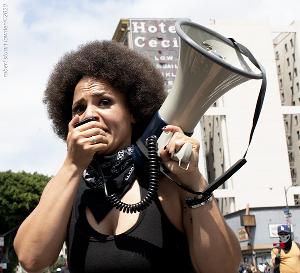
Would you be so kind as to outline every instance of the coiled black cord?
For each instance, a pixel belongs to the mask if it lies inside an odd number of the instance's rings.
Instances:
[[[146,145],[148,150],[148,163],[149,181],[149,185],[147,193],[144,199],[137,203],[133,204],[127,204],[121,201],[119,197],[114,193],[110,195],[107,193],[106,183],[104,183],[104,188],[106,197],[112,206],[123,212],[130,213],[140,212],[146,209],[152,202],[157,195],[158,188],[159,184],[159,164],[157,152],[158,152],[157,143],[157,138],[155,135],[148,137],[146,141]]]

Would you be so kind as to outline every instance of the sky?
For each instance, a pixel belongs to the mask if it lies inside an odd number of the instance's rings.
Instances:
[[[234,22],[262,23],[266,23],[272,26],[283,25],[288,25],[293,21],[300,21],[300,0],[294,0],[226,0],[212,0],[208,1],[196,0],[100,0],[73,1],[47,0],[0,0],[1,5],[0,40],[1,68],[0,73],[0,171],[21,171],[42,173],[48,175],[55,175],[63,161],[66,154],[65,143],[53,133],[47,114],[45,106],[42,102],[43,92],[47,83],[48,77],[57,61],[67,52],[88,41],[95,40],[111,39],[120,19],[125,18],[188,18],[196,23],[207,26],[211,20]]]

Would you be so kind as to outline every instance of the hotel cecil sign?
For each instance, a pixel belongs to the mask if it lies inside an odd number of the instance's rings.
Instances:
[[[161,72],[165,79],[165,84],[166,90],[170,89],[173,85],[173,84],[178,66],[179,50],[179,38],[176,33],[175,26],[176,19],[131,19],[130,23],[129,42],[131,47],[135,50],[149,58]]]

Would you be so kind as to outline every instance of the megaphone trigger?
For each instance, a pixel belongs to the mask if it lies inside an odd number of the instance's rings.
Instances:
[[[179,162],[179,166],[184,169],[187,170],[189,167],[190,157],[192,153],[192,144],[190,143],[185,143],[180,149],[180,150],[172,154],[171,157],[174,160]],[[158,150],[166,146],[169,142],[173,135],[173,133],[171,132],[167,132],[163,131],[157,141],[158,149]],[[183,165],[182,163],[187,163]]]
[[[162,131],[162,132],[157,141],[158,149],[159,150],[164,147],[168,144],[173,135],[173,133],[171,132]]]
[[[190,162],[190,160],[189,160],[192,153],[192,144],[190,143],[185,143],[178,152],[174,153],[171,157],[173,159],[179,162],[179,167],[184,168],[182,169],[188,170]],[[182,162],[188,164],[185,164],[185,166],[182,165]]]

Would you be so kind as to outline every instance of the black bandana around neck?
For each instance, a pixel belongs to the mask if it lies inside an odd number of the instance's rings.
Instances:
[[[96,189],[104,189],[104,184],[105,182],[109,193],[111,192],[109,190],[120,192],[125,187],[133,182],[135,178],[134,167],[134,162],[132,157],[133,151],[133,145],[119,151],[115,154],[107,156],[100,156],[96,155],[91,163],[83,173],[84,180],[89,188]]]
[[[104,192],[104,182],[106,185],[108,194],[116,193],[121,198],[128,190],[132,185],[136,178],[133,156],[133,145],[126,148],[119,151],[115,154],[107,156],[96,155],[88,167],[83,171],[83,177],[86,184],[90,189],[90,196],[89,194],[84,198],[84,202],[91,210],[97,222],[100,222],[112,208],[112,207],[106,198]]]

